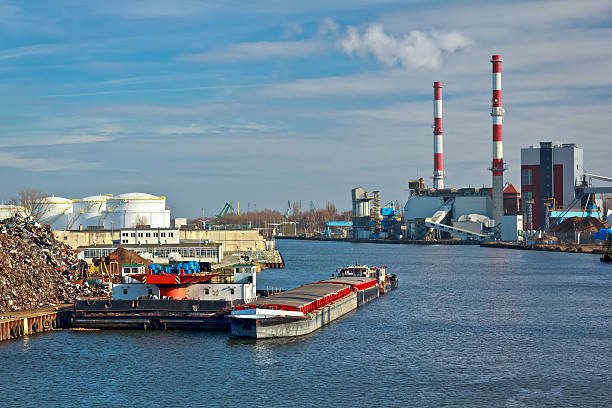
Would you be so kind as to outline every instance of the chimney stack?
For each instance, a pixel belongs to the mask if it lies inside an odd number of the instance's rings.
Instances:
[[[503,173],[504,169],[503,154],[502,129],[504,110],[502,106],[501,83],[501,64],[503,60],[500,55],[493,55],[491,59],[492,67],[492,106],[491,110],[492,124],[493,153],[491,170],[492,172],[492,188],[493,216],[496,226],[500,224],[503,214]]]
[[[443,141],[442,118],[442,82],[434,82],[433,86],[434,90],[434,154],[434,189],[443,189],[444,187],[443,152]]]

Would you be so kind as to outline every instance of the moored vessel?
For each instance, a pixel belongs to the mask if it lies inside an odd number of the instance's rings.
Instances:
[[[337,277],[305,285],[265,298],[238,306],[231,314],[231,332],[233,336],[258,339],[300,336],[314,331],[396,287],[397,281],[395,275],[386,274],[385,268],[361,266],[337,268]]]

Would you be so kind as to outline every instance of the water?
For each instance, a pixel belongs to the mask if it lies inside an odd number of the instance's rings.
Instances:
[[[384,265],[399,276],[400,288],[308,336],[299,338],[257,341],[230,340],[226,333],[205,332],[63,331],[0,344],[0,406],[180,406],[263,407],[468,406],[509,407],[612,406],[612,267],[600,263],[596,255],[521,251],[473,247],[389,245],[283,241],[279,244],[288,268],[264,271],[258,277],[258,288],[277,286],[287,288],[329,277],[336,267],[357,262]]]

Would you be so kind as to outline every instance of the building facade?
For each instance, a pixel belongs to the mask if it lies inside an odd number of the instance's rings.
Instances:
[[[566,209],[574,206],[575,194],[575,187],[580,181],[584,173],[583,164],[583,150],[574,144],[553,145],[552,142],[541,142],[539,147],[532,146],[521,149],[521,185],[523,214],[526,221],[526,229],[537,230],[545,227],[547,210]]]

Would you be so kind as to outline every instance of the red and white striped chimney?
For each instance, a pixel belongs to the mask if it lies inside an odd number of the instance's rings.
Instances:
[[[504,110],[502,106],[501,81],[501,64],[503,60],[500,55],[493,55],[491,59],[492,67],[492,105],[491,112],[492,122],[493,154],[491,172],[492,170],[492,186],[493,218],[496,225],[500,224],[503,214],[503,173],[504,169],[503,154],[502,129]]]
[[[443,141],[442,118],[442,82],[434,82],[433,86],[434,90],[434,154],[434,189],[443,189],[444,187],[443,152]]]

